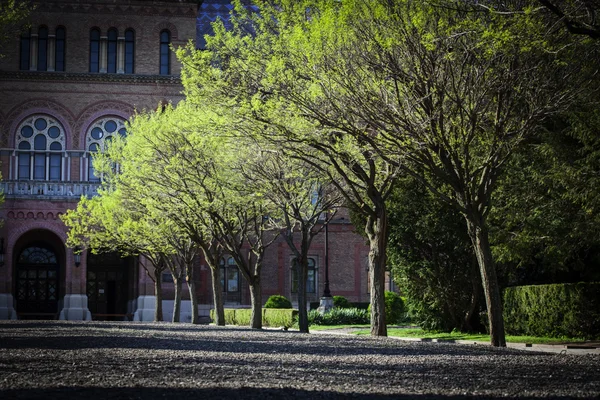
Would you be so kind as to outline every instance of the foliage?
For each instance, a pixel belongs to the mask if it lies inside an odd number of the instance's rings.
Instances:
[[[339,308],[352,308],[352,305],[345,297],[341,296],[333,296],[333,303],[334,307]]]
[[[464,218],[453,211],[452,207],[435,196],[423,185],[413,178],[407,177],[400,180],[389,201],[390,237],[388,251],[393,279],[407,297],[407,307],[413,322],[425,329],[432,330],[451,331],[455,329],[466,331],[478,330],[478,314],[482,305],[481,286],[475,258],[470,243]]]
[[[279,309],[290,309],[292,308],[292,304],[285,296],[279,295],[273,295],[268,298],[268,299],[264,305],[265,310],[266,309],[272,308]]]
[[[290,328],[297,320],[298,310],[292,309],[282,309],[266,308],[262,310],[262,323],[264,326],[275,327],[281,327]],[[234,309],[224,308],[225,322],[227,325],[250,326],[252,311],[251,309]],[[214,321],[214,309],[211,309],[210,315],[212,320]]]
[[[390,324],[395,324],[400,323],[404,320],[405,316],[405,310],[404,303],[400,295],[394,292],[386,291],[385,294],[385,303],[386,321]]]
[[[353,308],[334,308],[323,315],[316,310],[311,310],[309,313],[309,321],[310,325],[338,325],[361,324],[369,324],[370,311]]]
[[[18,0],[4,0],[0,2],[0,57],[3,57],[3,47],[8,43],[16,39],[18,35],[23,29],[23,23],[31,11],[32,7],[30,2]]]
[[[576,283],[574,284],[562,284],[523,286],[506,288],[504,292],[504,310],[507,332],[520,335],[559,337],[600,338],[600,283]]]
[[[578,111],[564,115],[554,121],[542,135],[526,143],[507,166],[505,175],[499,182],[499,188],[490,222],[492,226],[494,253],[505,272],[509,285],[521,285],[555,283],[568,283],[600,280],[600,271],[596,267],[600,258],[600,248],[596,239],[600,234],[600,198],[594,188],[599,184],[597,172],[600,168],[600,141],[595,133],[600,129],[600,114],[596,108],[591,109],[582,105]]]

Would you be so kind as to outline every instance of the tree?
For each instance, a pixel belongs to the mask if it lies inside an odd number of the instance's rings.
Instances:
[[[23,23],[29,14],[32,8],[30,2],[18,0],[2,0],[0,3],[0,57],[3,57],[3,48],[5,44],[16,38],[21,30]]]
[[[207,50],[200,52],[191,47],[177,53],[184,66],[182,74],[188,102],[204,107],[212,107],[221,117],[229,132],[237,132],[239,137],[258,136],[259,141],[267,141],[290,157],[311,166],[325,176],[351,207],[365,215],[365,233],[369,240],[369,274],[371,302],[371,335],[387,336],[384,301],[387,231],[387,213],[385,203],[399,170],[375,152],[361,135],[348,134],[342,130],[331,129],[303,111],[302,95],[312,96],[316,85],[300,76],[294,64],[305,60],[292,57],[288,52],[292,49],[286,39],[272,33],[280,30],[279,22],[284,22],[289,16],[261,2],[261,16],[246,13],[245,8],[238,2],[233,20],[234,30],[226,31],[222,25],[215,26],[216,37],[207,38]],[[306,22],[303,4],[285,4],[296,11],[301,10],[300,20]],[[296,48],[299,54],[304,50]]]
[[[219,93],[247,120],[266,125],[269,135],[277,134],[289,143],[307,145],[322,151],[324,161],[342,177],[350,171],[367,196],[357,209],[372,208],[367,230],[371,246],[371,281],[379,279],[384,264],[378,268],[376,259],[385,258],[379,249],[385,249],[385,208],[380,200],[388,195],[389,189],[378,190],[371,182],[386,182],[375,171],[399,169],[414,177],[463,215],[478,263],[486,301],[492,345],[505,346],[500,290],[489,242],[487,219],[497,179],[514,149],[526,138],[536,133],[551,116],[568,108],[597,68],[595,49],[584,40],[576,42],[559,34],[547,35],[547,23],[532,11],[531,2],[496,12],[495,2],[466,3],[461,1],[445,3],[401,1],[298,1],[280,0],[273,6],[268,2],[260,2],[261,16],[249,16],[239,5],[232,32],[217,27],[215,38],[207,41],[209,52],[185,58],[184,63],[209,71],[201,89],[192,87],[194,80],[185,80],[188,96]],[[432,185],[432,177],[451,189],[447,193]],[[346,178],[347,186],[353,194],[359,190]],[[379,164],[384,168],[366,170],[363,165],[373,166]],[[373,287],[372,300],[377,308],[378,298]],[[330,149],[344,144],[334,157]],[[357,202],[357,195],[348,199]]]
[[[596,40],[600,39],[600,25],[598,22],[598,17],[600,13],[600,1],[596,0],[576,0],[564,1],[538,0],[538,2],[554,15],[558,23],[562,23],[569,32],[575,35],[584,35]]]
[[[341,198],[339,194],[332,190],[332,183],[320,172],[304,161],[285,156],[280,149],[269,147],[269,143],[263,142],[255,149],[259,156],[254,156],[250,159],[240,159],[239,167],[247,181],[250,188],[261,192],[277,211],[274,217],[283,220],[283,227],[282,234],[293,255],[294,270],[297,275],[298,316],[299,331],[309,333],[306,292],[306,283],[308,275],[308,257],[311,244],[316,235],[320,233],[336,214],[337,209],[341,204]],[[295,238],[299,233],[299,243]]]
[[[140,261],[150,278],[154,281],[156,298],[155,321],[162,321],[163,317],[162,308],[162,297],[161,276],[166,267],[165,261],[166,257],[162,233],[151,221],[143,219],[140,214],[126,207],[133,204],[122,197],[119,191],[106,192],[100,191],[100,195],[91,199],[81,197],[76,209],[67,211],[61,218],[69,229],[68,233],[67,246],[75,248],[85,248],[95,254],[106,252],[116,251],[125,256],[140,256],[144,259]],[[144,261],[148,260],[153,266],[153,270],[148,269]]]
[[[231,255],[250,287],[252,306],[252,328],[262,327],[260,276],[265,249],[273,242],[275,235],[267,233],[271,224],[270,211],[260,194],[249,191],[238,170],[234,169],[235,160],[249,150],[246,146],[220,129],[217,121],[213,121],[211,114],[182,102],[175,109],[170,107],[161,112],[136,117],[130,127],[128,139],[121,147],[115,145],[109,153],[109,163],[120,163],[119,172],[114,175],[116,183],[130,188],[141,195],[141,200],[146,207],[167,216],[189,235],[204,252],[213,273],[213,290],[216,296],[220,296],[219,259],[213,251],[226,251]],[[215,296],[215,306],[218,312],[218,300]]]

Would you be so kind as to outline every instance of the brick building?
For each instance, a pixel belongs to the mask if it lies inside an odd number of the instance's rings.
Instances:
[[[30,29],[5,47],[5,57],[0,59],[0,160],[5,201],[0,211],[4,224],[0,230],[0,319],[45,317],[75,320],[103,318],[107,314],[135,314],[141,320],[151,319],[154,298],[153,283],[136,259],[122,259],[116,254],[93,255],[83,252],[80,260],[65,246],[66,228],[59,216],[75,206],[81,195],[93,196],[99,185],[90,155],[100,150],[113,134],[126,135],[124,123],[136,110],[153,109],[163,102],[177,103],[181,98],[180,66],[169,48],[195,40],[201,47],[203,34],[210,31],[210,23],[220,16],[226,18],[231,6],[226,1],[208,0],[203,2],[178,0],[149,1],[131,0],[57,0],[40,2],[29,17]],[[346,296],[353,301],[368,301],[366,262],[368,250],[363,239],[355,234],[348,220],[341,217],[330,226],[327,247],[324,234],[316,238],[311,254],[312,269],[309,276],[310,301],[318,301],[323,289],[325,253],[328,247],[329,270],[332,293]],[[266,258],[263,276],[265,300],[271,293],[293,297],[290,251],[282,240],[272,245]],[[249,304],[249,292],[235,266],[227,258],[223,262],[226,302],[234,304]],[[199,299],[204,311],[212,301],[209,270],[199,260],[197,277]],[[166,298],[172,297],[172,285],[165,276]],[[166,318],[173,301],[165,300]]]

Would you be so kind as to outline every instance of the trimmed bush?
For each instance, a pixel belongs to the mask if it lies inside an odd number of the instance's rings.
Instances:
[[[287,309],[291,309],[292,305],[290,301],[284,296],[280,295],[273,295],[268,298],[268,299],[264,306],[264,308]]]
[[[386,324],[397,324],[402,322],[405,318],[404,302],[398,293],[387,291],[385,293],[385,312]],[[371,306],[369,304],[368,310],[370,316]]]
[[[280,327],[282,326],[288,328],[292,326],[297,319],[298,310],[292,309],[268,309],[262,308],[262,322],[263,326],[274,327]],[[225,308],[225,321],[226,325],[250,326],[251,309],[229,309]],[[214,322],[214,309],[212,309],[210,313],[211,318]]]
[[[557,337],[596,338],[600,337],[600,283],[577,283],[573,284],[563,284],[524,286],[507,288],[504,292],[504,310],[505,328],[507,333],[517,335],[523,335]]]
[[[368,324],[370,321],[369,314],[366,310],[362,310],[354,308],[335,308],[322,315],[316,310],[311,310],[308,315],[309,325],[343,325],[364,324]]]
[[[341,296],[333,296],[333,303],[334,307],[339,308],[351,308],[352,306],[351,304],[345,297]]]
[[[263,325],[271,327],[283,327],[288,328],[292,326],[298,317],[298,310],[292,309],[263,309]]]

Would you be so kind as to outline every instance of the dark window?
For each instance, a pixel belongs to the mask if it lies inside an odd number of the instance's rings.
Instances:
[[[92,29],[90,32],[90,72],[99,72],[100,50],[100,31],[97,29]]]
[[[125,73],[128,74],[134,74],[134,61],[135,39],[135,35],[133,30],[129,29],[125,31]]]
[[[65,71],[65,28],[61,27],[56,28],[55,51],[55,71]]]
[[[221,281],[223,292],[240,292],[239,277],[239,270],[233,258],[229,257],[226,263],[223,258],[220,263],[221,267]]]
[[[160,75],[170,75],[170,51],[169,47],[171,39],[169,30],[163,30],[160,35]]]
[[[306,292],[309,293],[316,293],[316,264],[314,258],[310,258],[306,261],[308,261],[307,269]],[[298,289],[298,281],[296,265],[295,260],[292,260],[292,293],[297,293]]]
[[[92,143],[89,148],[90,156],[88,160],[88,180],[91,181],[99,181],[100,177],[96,176],[95,171],[93,164],[93,160],[92,153],[97,152],[99,149],[98,144]]]
[[[21,35],[20,44],[20,70],[29,70],[30,66],[30,32],[29,30]]]
[[[61,179],[61,166],[62,156],[59,154],[51,154],[50,157],[50,164],[49,179],[52,181],[60,181]]]
[[[46,154],[44,153],[35,153],[34,156],[34,174],[33,179],[44,180],[45,180],[46,176]]]
[[[108,32],[107,39],[107,73],[116,73],[117,63],[117,46],[118,32],[115,28],[111,28]]]
[[[28,180],[30,177],[30,153],[20,153],[18,157],[18,179],[23,179]]]
[[[47,56],[48,34],[48,29],[45,27],[40,27],[38,33],[38,50],[37,71],[47,71]]]
[[[41,150],[45,151],[46,149],[47,142],[46,140],[46,136],[42,134],[40,134],[36,136],[34,140],[34,150]]]

